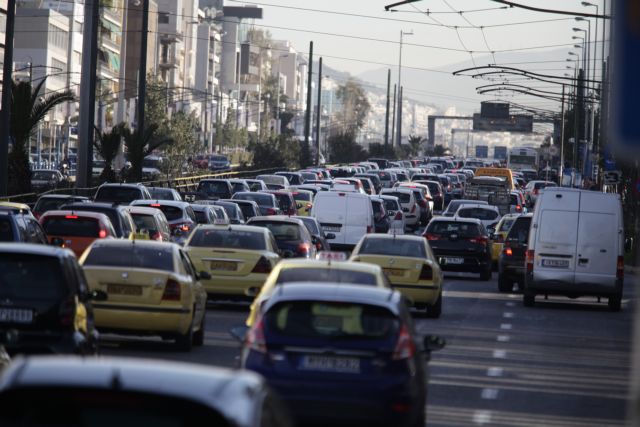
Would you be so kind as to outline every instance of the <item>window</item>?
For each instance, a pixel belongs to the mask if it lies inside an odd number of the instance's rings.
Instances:
[[[320,282],[343,283],[369,285],[376,286],[376,278],[374,274],[359,271],[319,268],[291,268],[282,270],[276,281],[277,284],[296,282]]]
[[[12,299],[17,298],[25,300],[38,300],[47,301],[60,298],[64,294],[65,284],[58,258],[25,254],[3,253],[0,259],[0,297]]]
[[[152,246],[144,247],[132,245],[110,245],[108,246],[96,246],[91,249],[84,263],[85,266],[102,266],[119,267],[142,268],[174,272],[174,262],[172,248],[165,248],[158,246]]]
[[[194,235],[188,246],[198,247],[233,248],[240,248],[250,250],[266,250],[266,242],[262,233],[233,230],[208,230],[196,229]]]
[[[100,229],[98,220],[94,218],[84,218],[75,216],[74,218],[56,217],[48,217],[44,222],[43,226],[47,234],[51,236],[64,236],[87,237],[97,238],[99,234]]]
[[[408,240],[398,238],[391,243],[389,239],[371,238],[366,238],[359,249],[359,254],[363,254],[395,256],[426,258],[426,253],[424,241]]]
[[[48,42],[54,46],[63,50],[66,51],[68,47],[68,31],[58,27],[50,23],[48,26]]]
[[[158,24],[169,24],[169,13],[165,12],[159,12],[158,15]]]
[[[51,75],[52,73],[54,77],[64,81],[67,77],[66,72],[67,74],[67,66],[66,62],[61,61],[55,58],[51,58],[51,64],[52,70]]]

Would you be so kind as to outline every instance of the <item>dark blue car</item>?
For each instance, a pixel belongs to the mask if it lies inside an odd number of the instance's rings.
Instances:
[[[288,404],[301,426],[320,422],[329,425],[346,423],[350,425],[425,426],[427,385],[426,364],[431,351],[444,347],[444,340],[433,335],[419,340],[400,292],[367,286],[326,283],[300,283],[279,287],[265,304],[257,321],[246,334],[241,357],[241,367],[260,373]],[[242,334],[238,327],[234,332],[238,338]]]

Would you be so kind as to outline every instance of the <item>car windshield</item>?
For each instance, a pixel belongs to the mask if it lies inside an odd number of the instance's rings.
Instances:
[[[260,221],[256,222],[252,222],[251,225],[265,227],[269,229],[278,241],[296,241],[301,240],[300,227],[296,224],[286,222],[264,221]]]
[[[96,266],[117,267],[136,268],[169,271],[174,271],[173,252],[173,247],[163,247],[159,245],[147,246],[138,245],[126,243],[115,245],[103,245],[93,246],[85,259],[84,266]]]
[[[277,284],[296,282],[315,282],[344,283],[370,285],[374,286],[377,284],[376,275],[369,273],[344,269],[318,268],[304,267],[302,268],[286,268],[281,271],[276,281]]]
[[[378,238],[372,237],[374,238],[365,238],[358,252],[359,255],[374,255],[397,256],[411,257],[426,258],[426,252],[424,243],[421,241],[411,240],[399,238],[393,240]]]
[[[482,220],[493,220],[498,218],[499,214],[493,210],[480,208],[465,208],[463,207],[457,211],[456,215],[462,218],[474,218]]]
[[[323,340],[327,339],[336,340],[334,339],[380,340],[396,336],[399,329],[400,320],[385,308],[362,304],[307,301],[294,301],[292,302],[284,302],[273,307],[266,314],[266,328],[267,334],[271,333],[288,337],[300,337]]]
[[[264,234],[252,231],[221,229],[196,229],[193,236],[189,242],[189,246],[196,247],[229,248],[249,250],[266,250],[266,243]]]
[[[66,216],[55,216],[47,217],[42,224],[45,231],[48,235],[55,236],[91,237],[97,238],[99,235],[100,229],[98,220],[94,218],[83,217],[75,215],[68,215]]]
[[[480,234],[480,230],[477,224],[462,222],[453,222],[437,221],[431,223],[427,228],[427,233],[437,235],[443,237],[450,237],[454,235],[460,237],[464,238],[477,236]]]
[[[57,174],[54,172],[37,171],[33,173],[32,178],[34,180],[52,180],[56,178]]]
[[[98,191],[96,195],[94,201],[99,202],[103,201],[105,202],[128,203],[134,200],[140,199],[142,195],[140,190],[136,188],[111,186],[107,187],[101,187]]]
[[[65,292],[65,282],[63,278],[61,264],[58,259],[50,256],[42,256],[36,255],[4,252],[0,256],[0,299],[39,300],[50,300],[62,298]]]

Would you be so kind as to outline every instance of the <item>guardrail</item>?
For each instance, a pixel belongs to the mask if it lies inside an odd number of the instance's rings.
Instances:
[[[215,179],[250,178],[262,174],[267,174],[282,170],[284,168],[271,168],[267,169],[240,171],[231,171],[216,173],[210,173],[202,175],[195,175],[186,177],[170,178],[152,181],[140,182],[144,185],[150,187],[156,187],[173,188],[181,192],[195,191],[200,180],[205,179]],[[78,188],[74,187],[53,189],[42,193],[29,193],[4,197],[0,198],[0,201],[30,204],[34,204],[38,198],[44,195],[50,195],[54,194],[82,196],[92,198],[100,185],[87,188]]]

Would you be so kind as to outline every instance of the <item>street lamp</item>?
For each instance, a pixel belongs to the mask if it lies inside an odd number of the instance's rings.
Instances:
[[[400,145],[402,132],[401,133],[402,118],[401,105],[402,107],[401,88],[401,79],[402,57],[403,35],[412,35],[414,34],[412,30],[406,32],[402,30],[400,32],[399,64],[398,67],[398,81],[397,90],[398,95],[396,100],[397,126],[396,133],[397,131],[397,144]],[[392,141],[392,147],[393,145],[393,139]]]
[[[591,23],[588,19],[580,17],[576,17],[574,21],[581,22],[587,22],[589,28],[585,31],[584,29],[577,28],[573,28],[573,32],[585,32],[586,38],[585,46],[587,66],[588,67],[591,55],[590,53],[590,49],[589,45],[591,44]],[[586,67],[586,72],[587,80],[591,79],[589,71]],[[595,74],[595,69],[593,71]]]

